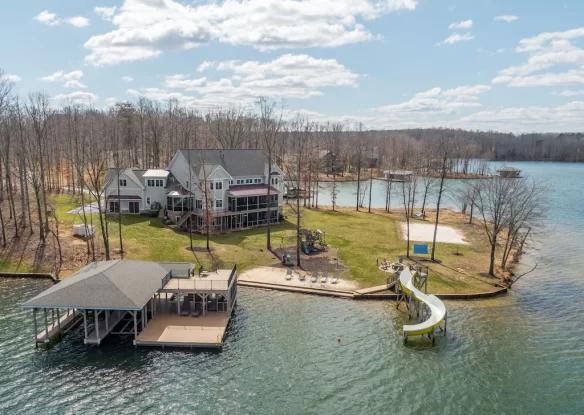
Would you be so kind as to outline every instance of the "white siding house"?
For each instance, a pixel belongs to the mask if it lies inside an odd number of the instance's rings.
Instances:
[[[104,186],[105,190],[106,209],[108,212],[139,213],[145,210],[151,210],[157,201],[160,209],[164,206],[166,197],[165,193],[165,189],[169,172],[165,170],[152,170],[130,169],[119,170],[110,168],[106,174]]]
[[[117,174],[116,169],[111,169],[106,176],[106,197],[109,212],[119,209],[125,213],[136,213],[150,209],[158,202],[164,210],[164,215],[176,225],[197,230],[205,227],[205,219],[213,220],[213,226],[219,230],[240,229],[278,222],[283,201],[284,173],[276,164],[270,170],[263,150],[241,149],[226,150],[190,149],[177,151],[166,170],[148,170],[126,169]],[[118,198],[118,179],[121,184]],[[211,214],[207,216],[207,206]]]

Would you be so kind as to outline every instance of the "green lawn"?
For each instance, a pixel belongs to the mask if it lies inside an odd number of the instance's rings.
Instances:
[[[193,251],[186,249],[190,246],[188,233],[174,230],[162,225],[160,219],[134,215],[122,215],[124,258],[158,261],[188,261],[203,265],[208,268],[227,267],[237,264],[239,270],[271,265],[279,261],[266,248],[266,228],[259,228],[211,236],[211,253],[205,251],[205,236],[193,233]],[[335,213],[330,210],[302,210],[301,227],[325,231],[328,245],[339,250],[340,261],[350,269],[342,277],[353,279],[362,287],[366,287],[384,284],[388,275],[377,268],[376,260],[395,262],[399,256],[405,254],[406,244],[399,235],[399,227],[404,214],[395,213],[388,215],[381,211],[373,213],[359,212],[347,209]],[[437,244],[437,256],[443,264],[425,263],[430,265],[429,291],[444,293],[456,292],[463,293],[493,290],[492,282],[480,275],[488,263],[488,247],[477,225],[465,225],[463,219],[452,215],[444,220],[450,225],[459,228],[472,243],[468,245]],[[64,245],[77,243],[77,256],[84,245],[71,236],[71,225],[82,222],[80,216],[65,213],[80,205],[80,198],[63,195],[53,196],[57,216],[60,222]],[[281,236],[294,236],[296,218],[291,215],[291,211],[286,208],[283,214],[290,215],[282,224],[273,226],[272,241],[273,248],[280,247]],[[117,216],[112,216],[109,221],[110,241],[113,258],[118,258],[119,238]],[[0,259],[0,270],[29,270],[25,262],[20,266],[9,258],[4,258],[4,262]],[[93,215],[93,222],[100,233],[97,215]],[[67,249],[65,256],[72,255]],[[71,270],[61,275],[71,274]]]

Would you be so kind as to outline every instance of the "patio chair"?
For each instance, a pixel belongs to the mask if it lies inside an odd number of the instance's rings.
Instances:
[[[299,278],[300,281],[305,281],[306,279],[306,274],[299,274],[298,278]]]
[[[331,281],[332,284],[334,284],[338,283],[339,279],[339,271],[337,270],[335,271],[334,271],[332,280]]]
[[[291,280],[293,276],[292,269],[287,269],[286,275],[285,279],[287,280]]]
[[[327,273],[326,271],[322,273],[321,283],[327,283],[328,281],[328,271]]]
[[[311,278],[311,282],[314,283],[318,282],[318,276],[319,272],[317,271],[313,271],[312,277]]]

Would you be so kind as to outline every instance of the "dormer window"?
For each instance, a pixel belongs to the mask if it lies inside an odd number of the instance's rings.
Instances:
[[[125,179],[119,179],[119,186],[122,187],[126,187],[127,185],[127,180]]]

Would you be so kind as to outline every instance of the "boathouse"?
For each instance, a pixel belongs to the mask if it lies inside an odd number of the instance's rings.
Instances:
[[[502,168],[497,170],[498,173],[500,177],[505,178],[517,178],[521,177],[521,170],[513,167],[504,167]]]
[[[196,269],[194,263],[154,262],[127,260],[113,260],[92,263],[23,304],[24,309],[32,309],[35,340],[36,345],[53,343],[73,329],[83,330],[85,344],[99,344],[110,334],[133,336],[133,345],[138,346],[161,346],[219,348],[222,344],[226,329],[236,302],[237,290],[237,271],[235,266],[230,270],[219,270],[211,272]]]

